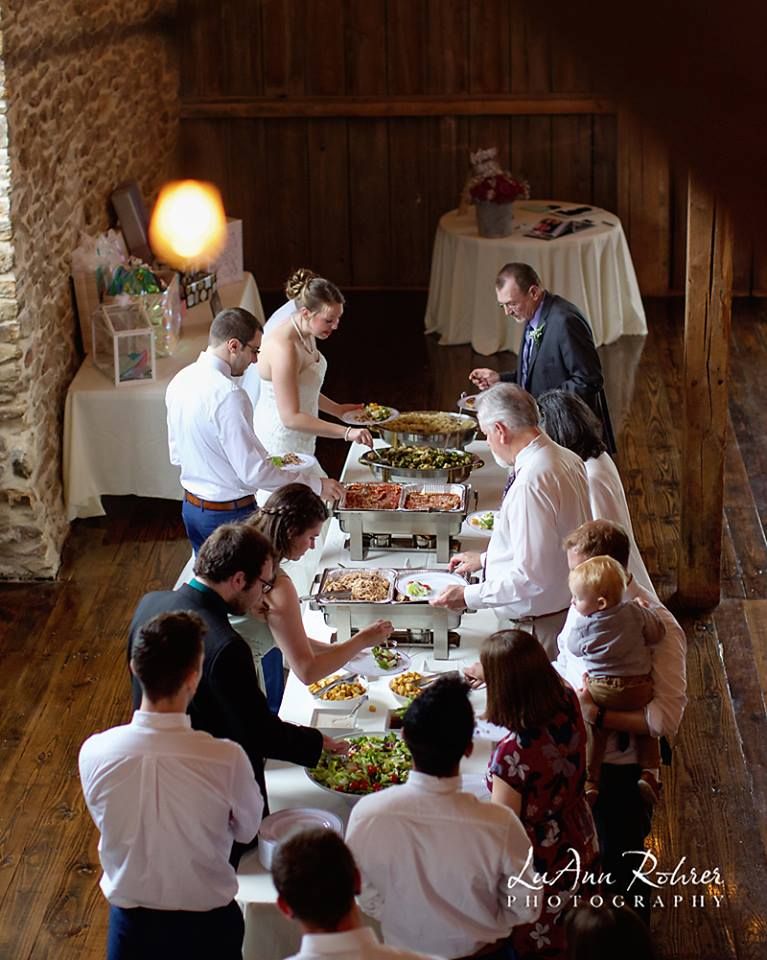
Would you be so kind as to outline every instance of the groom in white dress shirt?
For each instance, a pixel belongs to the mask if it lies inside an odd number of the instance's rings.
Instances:
[[[564,623],[570,604],[567,560],[561,545],[565,535],[591,517],[588,482],[582,458],[558,445],[538,428],[539,412],[534,398],[516,384],[499,383],[483,393],[477,401],[477,416],[495,461],[504,468],[513,466],[517,478],[506,493],[486,553],[461,552],[451,559],[450,568],[460,573],[482,571],[481,583],[465,587],[449,586],[431,603],[457,610],[493,607],[499,619],[535,634],[552,660],[557,656],[557,637]]]

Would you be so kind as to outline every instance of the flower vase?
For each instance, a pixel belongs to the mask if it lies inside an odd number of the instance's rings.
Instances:
[[[513,220],[513,203],[497,203],[489,201],[475,201],[477,226],[479,235],[486,238],[497,238],[509,236],[512,232]]]

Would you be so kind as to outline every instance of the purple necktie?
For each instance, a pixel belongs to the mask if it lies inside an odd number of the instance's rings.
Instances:
[[[526,389],[528,375],[534,337],[535,328],[529,325],[526,331],[522,357],[521,386]]]

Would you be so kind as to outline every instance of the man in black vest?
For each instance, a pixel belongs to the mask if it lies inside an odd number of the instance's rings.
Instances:
[[[574,304],[545,290],[537,273],[529,264],[509,263],[502,268],[496,279],[497,300],[505,314],[525,326],[516,371],[502,373],[486,368],[473,369],[468,378],[482,391],[498,382],[516,382],[535,397],[551,389],[559,389],[577,393],[602,420],[605,442],[612,453],[616,448],[603,387],[602,369],[588,321]]]

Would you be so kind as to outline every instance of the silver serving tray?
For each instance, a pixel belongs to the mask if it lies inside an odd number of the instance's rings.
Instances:
[[[357,569],[342,567],[338,568],[326,568],[323,573],[317,593],[314,599],[319,604],[350,604],[354,605],[363,604],[377,605],[391,603],[394,598],[394,588],[397,578],[397,571],[387,568],[371,568],[367,567]],[[380,600],[357,600],[341,595],[341,598],[327,589],[327,584],[349,573],[369,574],[374,573],[388,581],[389,587],[386,598]]]
[[[467,511],[468,487],[463,483],[431,483],[418,483],[404,485],[401,502],[401,509],[410,513],[446,513],[454,514]],[[405,506],[407,498],[410,493],[437,494],[454,494],[460,497],[458,506],[449,510],[439,510],[435,508],[423,507],[413,507],[409,508]]]
[[[368,451],[359,458],[359,463],[368,466],[376,478],[384,481],[388,481],[394,478],[440,481],[446,483],[460,483],[468,478],[473,470],[484,466],[484,461],[475,454],[471,454],[472,458],[470,463],[447,468],[431,469],[415,469],[393,466],[382,463],[378,460],[378,450]],[[465,452],[461,450],[456,452]]]
[[[434,411],[408,411],[399,415],[402,417],[415,414],[437,414],[448,417],[455,421],[456,429],[441,433],[402,432],[391,429],[388,424],[382,424],[376,428],[379,435],[392,446],[404,445],[408,446],[426,446],[442,449],[447,448],[462,449],[475,439],[477,431],[477,423],[469,416],[452,412]],[[460,421],[466,421],[463,425]]]

